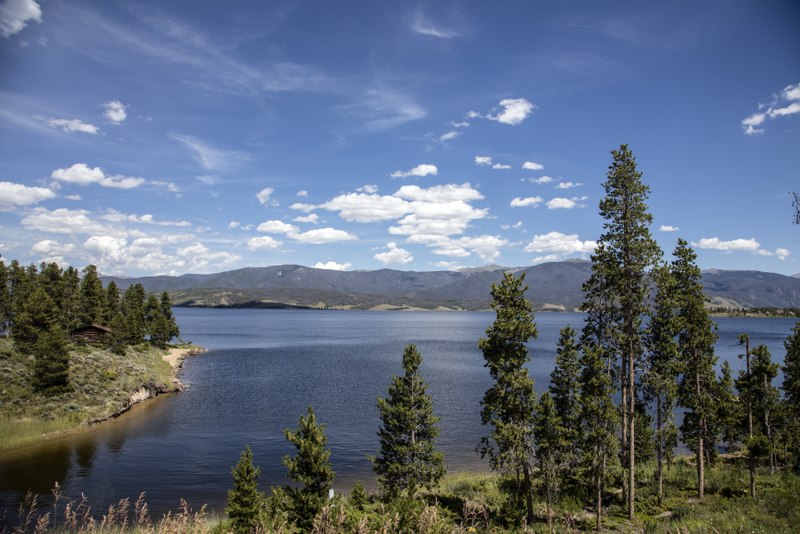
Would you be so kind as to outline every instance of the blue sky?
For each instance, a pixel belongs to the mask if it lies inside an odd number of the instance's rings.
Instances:
[[[800,272],[800,227],[792,224],[791,191],[800,191],[800,5],[794,1],[561,2],[167,1],[1,0],[0,5],[0,254],[27,262],[54,261],[79,267],[95,262],[103,273],[128,275],[177,274],[289,263],[343,269],[435,270],[496,264],[518,266],[571,258],[587,258],[603,228],[597,212],[612,148],[628,143],[651,190],[652,232],[668,254],[680,236],[694,244],[702,268],[753,269],[791,274]]]

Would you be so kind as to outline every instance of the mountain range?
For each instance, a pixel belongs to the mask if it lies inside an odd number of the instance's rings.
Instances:
[[[138,278],[102,277],[105,283],[113,280],[121,290],[140,282],[147,292],[169,291],[176,306],[231,307],[292,307],[370,309],[405,309],[409,308],[477,310],[490,308],[490,284],[500,281],[504,271],[524,272],[529,289],[527,295],[537,310],[569,311],[577,309],[583,301],[582,284],[591,274],[591,262],[569,260],[521,268],[510,268],[495,266],[457,271],[439,271],[421,272],[384,269],[369,271],[336,271],[293,265],[245,268],[211,274],[188,274],[180,276],[158,276]],[[703,272],[702,280],[709,306],[733,308],[800,308],[800,278],[759,271],[731,271],[712,269]]]

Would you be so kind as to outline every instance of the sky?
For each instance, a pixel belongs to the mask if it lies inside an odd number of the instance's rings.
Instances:
[[[92,262],[105,274],[133,276],[217,272],[241,267],[293,264],[343,270],[397,269],[423,271],[499,265],[519,267],[574,258],[588,259],[604,227],[598,211],[612,150],[627,143],[650,190],[651,231],[669,258],[679,237],[694,245],[701,268],[761,270],[790,275],[800,273],[800,225],[794,225],[790,191],[800,191],[800,8],[798,1],[553,2],[533,1],[229,1],[0,0],[0,253],[4,258],[82,267]]]

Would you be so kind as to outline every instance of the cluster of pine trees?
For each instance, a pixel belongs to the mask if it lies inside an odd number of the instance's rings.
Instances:
[[[111,328],[106,340],[110,349],[122,354],[127,346],[147,342],[162,347],[180,333],[171,309],[171,300],[166,292],[162,293],[160,299],[153,295],[147,296],[141,284],[131,285],[122,295],[113,280],[104,288],[95,266],[90,264],[80,272],[71,266],[63,270],[57,263],[24,266],[13,259],[8,266],[0,260],[0,331],[12,339],[17,350],[34,358],[34,389],[49,394],[56,394],[69,388],[69,348],[73,333],[83,328],[94,325]]]

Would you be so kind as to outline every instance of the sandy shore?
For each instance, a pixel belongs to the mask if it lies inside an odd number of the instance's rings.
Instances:
[[[168,352],[162,356],[163,360],[170,364],[172,371],[172,378],[175,389],[179,390],[183,389],[183,385],[179,379],[179,375],[184,361],[187,357],[199,354],[205,351],[202,347],[188,346],[170,348]]]

